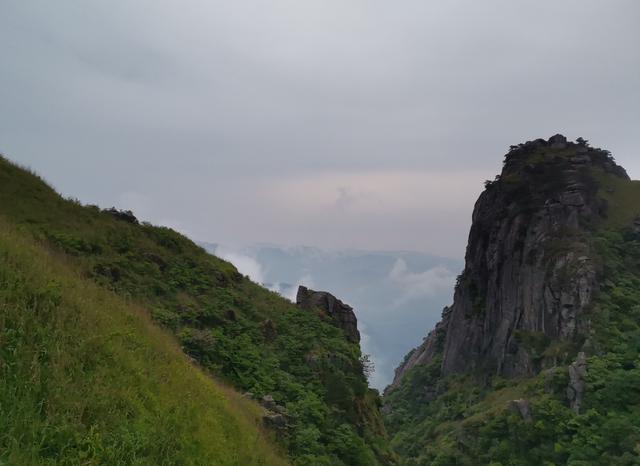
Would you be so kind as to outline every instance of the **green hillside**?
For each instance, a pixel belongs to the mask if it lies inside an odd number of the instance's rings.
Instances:
[[[3,380],[3,410],[11,410],[0,419],[3,436],[0,455],[20,455],[23,464],[38,464],[37,458],[55,458],[62,450],[82,464],[258,464],[280,464],[255,426],[256,409],[227,389],[227,396],[176,351],[171,338],[155,327],[146,316],[161,324],[198,365],[241,392],[250,392],[256,400],[271,394],[287,422],[271,432],[297,465],[370,465],[394,463],[379,412],[379,396],[368,388],[358,345],[347,342],[343,332],[322,314],[302,310],[240,275],[232,265],[212,256],[186,238],[169,229],[145,224],[61,197],[34,174],[0,158],[0,216],[4,226],[3,303],[3,340],[17,342],[3,345],[2,367],[13,372]]]
[[[84,280],[38,243],[24,239],[3,221],[0,225],[0,449],[0,463],[14,465],[179,465],[238,465],[289,464],[276,453],[259,427],[259,407],[210,379],[192,364],[169,335],[150,322],[144,311]]]

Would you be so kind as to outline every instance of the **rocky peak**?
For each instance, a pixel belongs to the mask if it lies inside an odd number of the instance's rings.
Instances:
[[[397,385],[408,370],[417,365],[428,364],[441,357],[443,374],[476,371],[512,376],[533,374],[569,355],[562,352],[548,350],[551,342],[565,343],[557,347],[579,347],[590,329],[586,312],[598,287],[596,276],[598,272],[589,241],[590,231],[606,215],[607,205],[598,195],[598,172],[629,180],[624,169],[616,164],[608,151],[592,148],[581,138],[572,143],[559,133],[546,140],[540,139],[513,146],[505,157],[503,169],[494,181],[488,181],[475,206],[463,273],[458,278],[453,305],[446,309],[442,320],[397,370],[392,388]]]
[[[296,304],[302,308],[310,310],[319,309],[327,314],[339,328],[343,329],[349,341],[356,343],[360,343],[360,334],[357,327],[357,319],[352,308],[338,299],[330,293],[321,291],[315,291],[300,285],[297,293]]]

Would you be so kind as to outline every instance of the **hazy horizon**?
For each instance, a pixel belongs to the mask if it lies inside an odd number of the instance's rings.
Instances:
[[[59,2],[33,1],[0,4],[0,45],[5,63],[0,78],[0,153],[37,171],[65,195],[87,202],[133,210],[140,218],[174,227],[196,239],[240,245],[261,242],[375,250],[415,250],[459,258],[463,256],[473,205],[486,180],[496,175],[509,145],[561,132],[571,139],[581,136],[610,151],[634,178],[640,176],[638,123],[640,103],[639,3],[631,0],[546,2],[470,1],[438,3],[409,0],[400,3],[270,0],[242,2],[193,0],[179,4],[167,1]]]

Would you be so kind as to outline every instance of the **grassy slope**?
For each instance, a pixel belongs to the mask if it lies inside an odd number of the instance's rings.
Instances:
[[[297,464],[372,465],[393,462],[378,409],[378,396],[368,389],[360,361],[360,348],[346,341],[342,332],[322,316],[300,310],[285,300],[241,276],[231,264],[209,255],[186,238],[167,228],[130,224],[90,206],[63,199],[38,177],[0,158],[0,216],[20,231],[61,252],[77,271],[94,282],[145,308],[153,317],[176,335],[184,350],[204,367],[242,391],[250,391],[258,397],[269,394],[288,409],[290,418],[287,434],[279,437]]]
[[[190,363],[170,336],[151,323],[143,311],[80,277],[35,242],[23,239],[4,223],[0,223],[0,460],[12,465],[46,464],[91,465],[95,464],[178,465],[285,465],[258,427],[260,408],[213,381]]]
[[[603,281],[590,317],[594,331],[587,346],[588,365],[586,395],[579,415],[567,406],[566,393],[569,377],[566,363],[528,379],[507,380],[495,377],[489,384],[480,384],[470,376],[440,377],[439,363],[413,369],[398,390],[391,393],[385,401],[393,410],[386,416],[387,426],[392,435],[392,445],[404,458],[407,465],[438,465],[547,466],[556,465],[585,466],[635,466],[640,464],[640,236],[632,234],[630,226],[640,214],[640,182],[624,180],[597,171],[594,176],[599,186],[598,195],[608,202],[607,218],[598,225],[590,240],[602,268]],[[530,400],[533,422],[525,422],[517,411],[510,408],[510,400],[525,399]],[[438,394],[433,400],[427,399],[425,387],[434,387]]]

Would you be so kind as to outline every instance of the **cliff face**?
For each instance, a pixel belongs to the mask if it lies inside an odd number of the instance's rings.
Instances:
[[[598,288],[598,265],[590,248],[589,231],[606,216],[607,204],[597,196],[597,175],[604,174],[628,180],[626,172],[614,162],[608,152],[589,147],[583,140],[572,144],[559,134],[545,141],[540,139],[513,147],[506,156],[502,173],[492,182],[488,182],[475,207],[466,255],[466,264],[456,287],[453,305],[443,311],[443,319],[397,370],[392,388],[396,387],[410,368],[431,363],[437,356],[442,358],[441,374],[479,371],[507,376],[529,375],[555,363],[565,347],[584,344],[589,328],[589,322],[585,315]],[[557,351],[538,355],[534,349],[541,342],[548,346],[549,341],[558,342]]]
[[[310,310],[313,309],[319,309],[327,313],[336,325],[344,331],[348,340],[353,343],[360,343],[360,334],[357,327],[357,319],[352,307],[345,304],[330,293],[311,290],[303,286],[299,286],[296,299],[297,305],[304,309]]]

